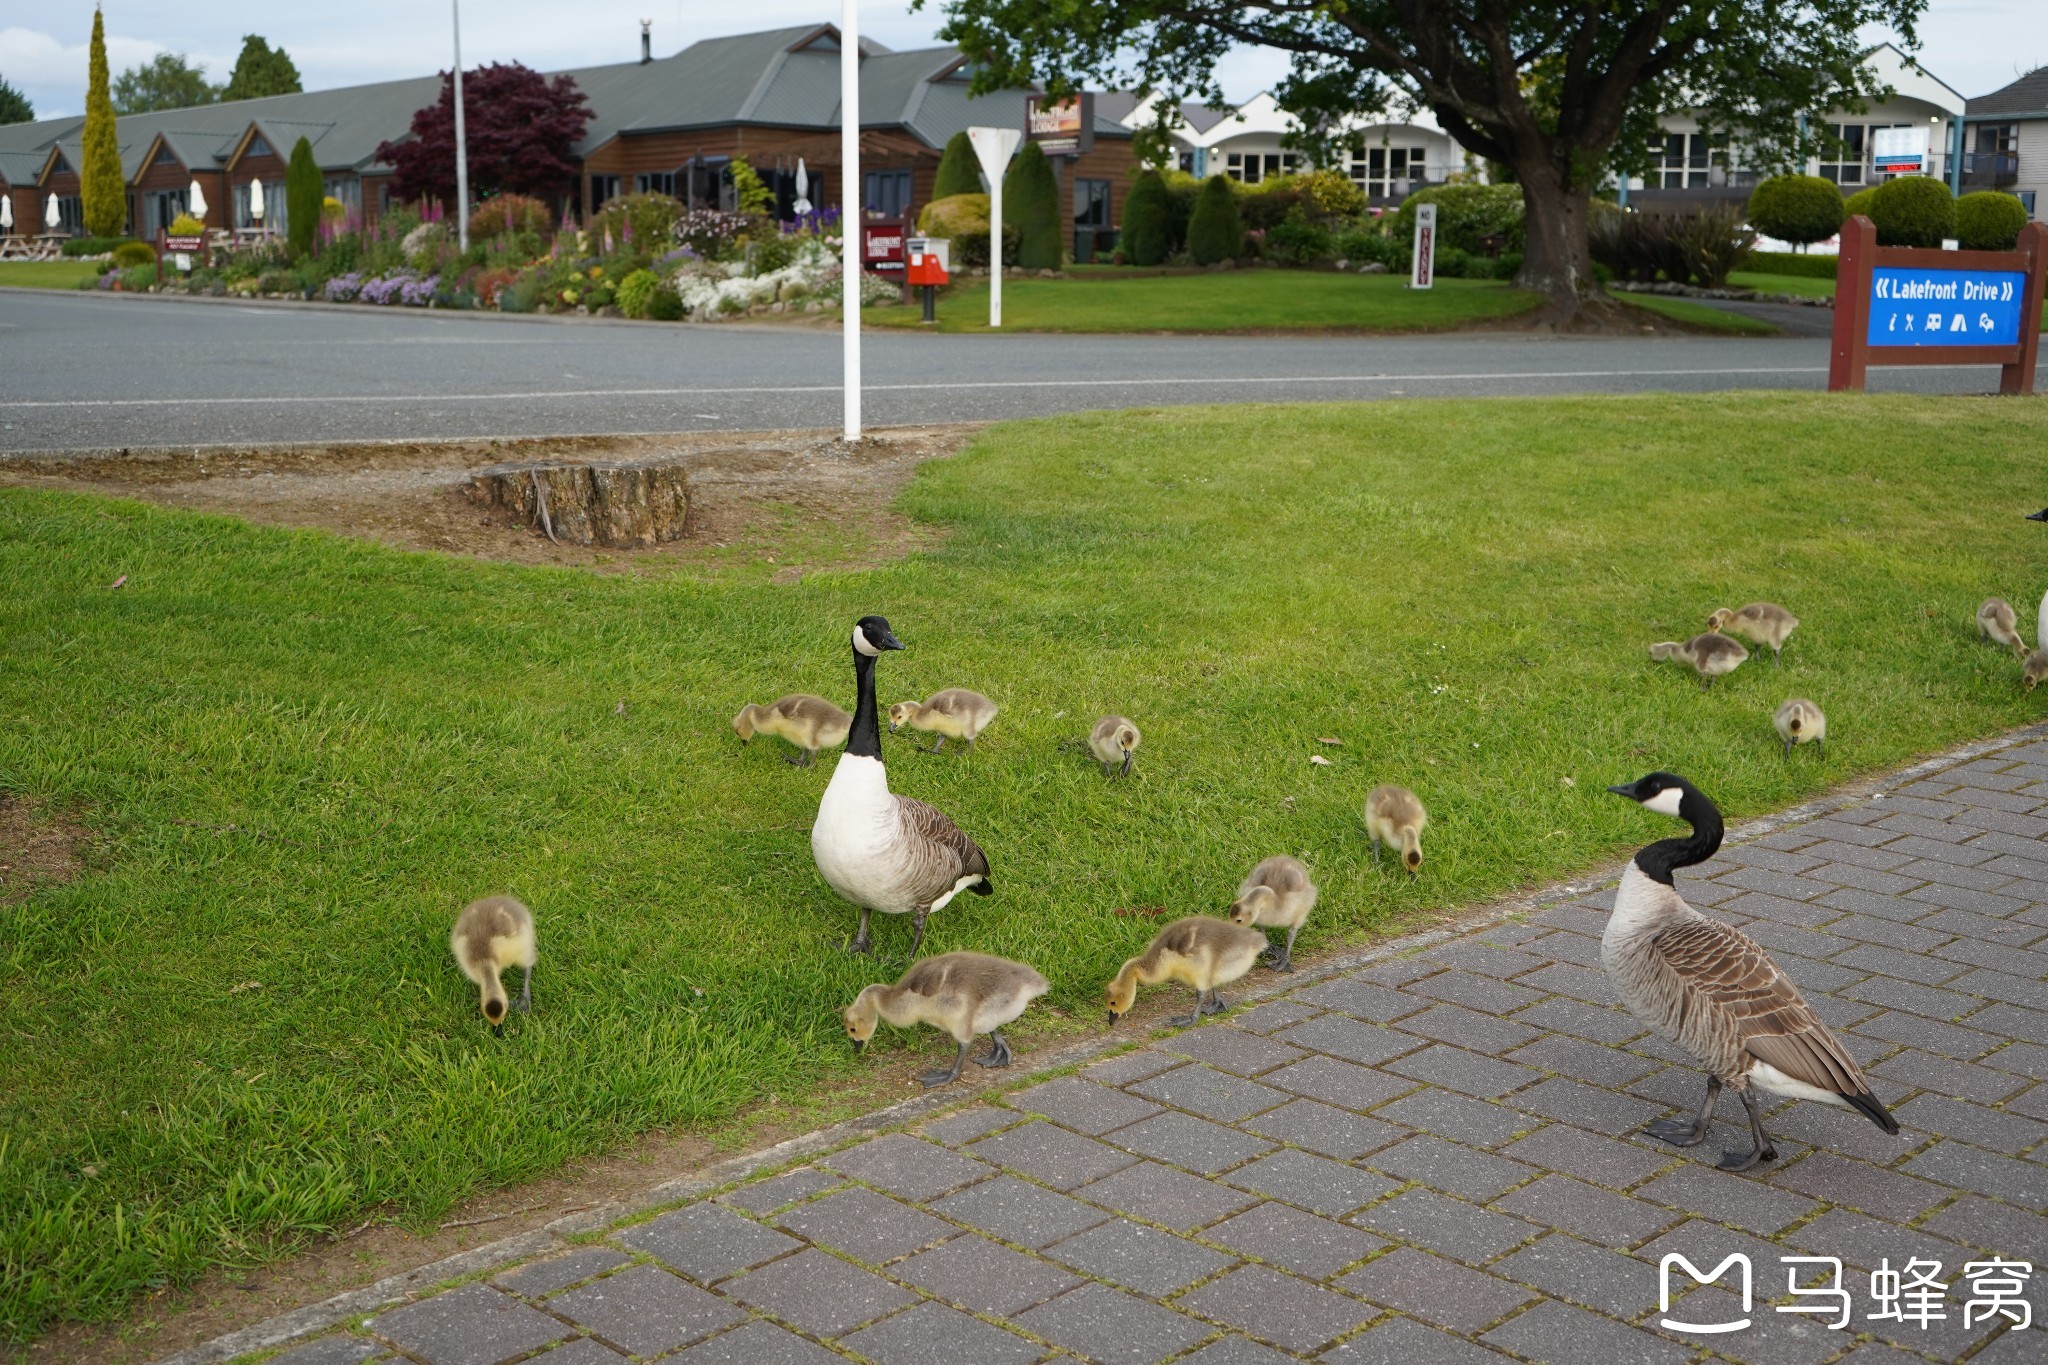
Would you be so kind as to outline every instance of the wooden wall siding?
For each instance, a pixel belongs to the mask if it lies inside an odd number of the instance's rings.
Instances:
[[[14,225],[10,232],[17,236],[34,236],[45,230],[42,217],[44,210],[41,192],[33,184],[8,186],[5,192],[12,198]]]
[[[244,157],[232,163],[226,172],[234,184],[241,185],[255,180],[276,181],[284,179],[288,169],[288,164],[284,157],[274,154],[260,157]]]

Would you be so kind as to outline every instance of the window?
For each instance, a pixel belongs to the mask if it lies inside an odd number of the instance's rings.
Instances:
[[[1657,153],[1655,166],[1646,180],[1646,187],[1669,189],[1705,188],[1711,184],[1711,170],[1714,160],[1713,149],[1706,134],[1694,133],[1666,133],[1661,150]]]
[[[635,189],[637,193],[655,193],[675,197],[678,177],[677,172],[644,172],[635,174]]]
[[[1179,153],[1177,157],[1177,165],[1181,171],[1192,174],[1195,168],[1195,155],[1192,151]]]
[[[2031,189],[2025,189],[2015,192],[2032,220],[2036,213],[2036,191]]]
[[[180,164],[177,156],[171,149],[168,144],[161,144],[152,162],[153,165],[176,165]]]
[[[878,214],[886,218],[902,218],[909,208],[912,191],[912,173],[909,169],[867,172],[864,177],[864,207],[869,213]]]
[[[1247,184],[1255,184],[1270,176],[1291,173],[1298,168],[1300,160],[1298,153],[1228,153],[1226,157],[1225,172],[1229,177]]]
[[[1348,175],[1370,198],[1381,199],[1403,197],[1426,178],[1426,155],[1423,147],[1380,147],[1354,148],[1351,154]]]
[[[143,195],[143,229],[146,236],[152,238],[160,231],[168,230],[170,226],[188,208],[188,192],[182,189],[173,191],[152,191]]]
[[[238,230],[263,229],[272,234],[283,235],[288,229],[285,188],[283,181],[263,181],[263,215],[260,220],[253,214],[250,187],[251,182],[244,182],[233,186],[233,227]]]
[[[594,174],[589,177],[589,191],[590,209],[593,214],[600,209],[607,201],[620,195],[620,176],[613,174]]]
[[[342,224],[355,225],[362,221],[360,180],[353,176],[323,178],[323,198],[334,199],[342,205]]]
[[[1860,185],[1866,182],[1866,124],[1828,124],[1827,131],[1839,143],[1823,149],[1817,172],[1823,178],[1845,185]]]
[[[249,157],[258,157],[274,155],[273,150],[263,135],[259,133],[252,138],[245,153]]]
[[[77,195],[58,195],[57,199],[59,221],[55,231],[70,236],[76,236],[83,233],[82,199]]]

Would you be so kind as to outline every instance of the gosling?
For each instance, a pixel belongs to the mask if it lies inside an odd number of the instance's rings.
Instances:
[[[767,705],[749,704],[738,713],[731,725],[744,744],[757,733],[777,736],[796,746],[801,752],[784,760],[800,767],[813,766],[820,749],[838,747],[846,741],[853,720],[849,714],[823,698],[812,694],[798,693],[786,695]]]
[[[984,695],[967,689],[951,688],[936,693],[924,702],[909,701],[893,704],[889,709],[889,728],[892,734],[902,727],[936,734],[937,738],[928,753],[940,753],[946,738],[963,739],[969,752],[973,751],[975,739],[997,716],[997,705]]]
[[[1278,927],[1287,930],[1283,946],[1269,947],[1264,954],[1275,972],[1292,973],[1291,951],[1299,931],[1316,902],[1319,893],[1304,864],[1291,856],[1277,855],[1259,862],[1241,885],[1230,912],[1231,922],[1241,926]]]
[[[1385,784],[1376,787],[1369,793],[1364,812],[1366,827],[1371,838],[1375,863],[1379,861],[1381,843],[1401,848],[1403,864],[1411,876],[1418,874],[1422,861],[1420,836],[1428,820],[1426,810],[1412,791],[1397,785]]]
[[[1784,743],[1784,753],[1788,758],[1795,744],[1811,742],[1823,757],[1827,722],[1824,714],[1816,704],[1804,698],[1795,698],[1785,701],[1777,710],[1774,717],[1775,726]]]
[[[2011,605],[2003,598],[1994,597],[1985,600],[1979,607],[1976,618],[1980,628],[1980,639],[1994,642],[2012,651],[2015,657],[2024,659],[2030,651],[2016,630],[2016,615]]]
[[[926,1024],[951,1034],[958,1046],[951,1068],[922,1075],[919,1082],[928,1088],[958,1080],[975,1036],[988,1033],[992,1050],[975,1062],[982,1067],[1007,1067],[1014,1059],[1009,1045],[998,1030],[1016,1020],[1033,1001],[1050,991],[1048,980],[1028,965],[998,957],[965,951],[942,954],[917,962],[893,985],[879,983],[866,986],[843,1012],[845,1031],[857,1050],[863,1050],[881,1020],[901,1029]]]
[[[1707,620],[1707,631],[1740,635],[1760,645],[1767,645],[1773,649],[1774,666],[1778,665],[1783,644],[1799,623],[1798,619],[1781,606],[1766,602],[1754,602],[1735,610],[1721,608],[1714,611]]]
[[[1229,1007],[1217,990],[1244,977],[1270,945],[1264,932],[1213,917],[1195,916],[1174,921],[1158,932],[1143,953],[1126,961],[1106,989],[1110,1025],[1131,1011],[1139,986],[1178,980],[1196,991],[1194,1010],[1189,1014],[1165,1021],[1175,1027],[1195,1024],[1202,1016],[1221,1013]]]
[[[1142,740],[1139,730],[1128,718],[1113,714],[1102,717],[1094,726],[1089,739],[1090,750],[1103,767],[1105,777],[1115,770],[1121,776],[1127,776],[1132,768],[1136,752]]]
[[[508,896],[492,896],[472,902],[460,913],[451,936],[451,950],[462,972],[480,988],[482,1011],[496,1036],[502,1036],[508,1000],[499,975],[506,967],[519,966],[524,969],[524,979],[517,1007],[521,1013],[531,1012],[531,978],[538,955],[532,914],[518,899]]]
[[[1652,660],[1661,661],[1677,658],[1694,668],[1699,673],[1701,690],[1705,690],[1715,678],[1731,672],[1749,657],[1747,650],[1733,638],[1710,630],[1683,643],[1663,642],[1649,646]]]
[[[2027,656],[2024,666],[2024,680],[2025,688],[2029,693],[2041,682],[2048,677],[2048,651],[2036,649]]]

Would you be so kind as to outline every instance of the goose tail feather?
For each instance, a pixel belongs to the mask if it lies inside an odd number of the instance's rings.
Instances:
[[[1883,1104],[1872,1093],[1867,1092],[1845,1095],[1845,1099],[1889,1135],[1896,1135],[1900,1131],[1898,1122]]]

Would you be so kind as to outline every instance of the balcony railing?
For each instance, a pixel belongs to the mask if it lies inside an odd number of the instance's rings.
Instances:
[[[1962,179],[1965,184],[1984,186],[2003,187],[2016,183],[2019,177],[2019,158],[2017,152],[1966,152]]]

